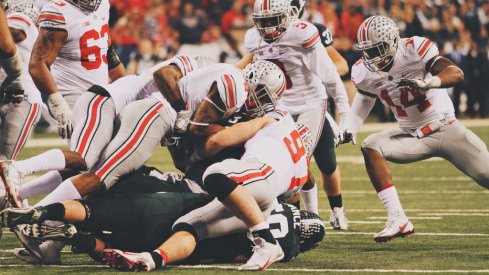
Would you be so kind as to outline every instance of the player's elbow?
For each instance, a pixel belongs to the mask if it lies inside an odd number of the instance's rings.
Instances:
[[[226,146],[225,141],[224,139],[219,136],[221,135],[213,135],[207,140],[205,145],[206,151],[209,154],[214,154],[222,150]]]
[[[456,84],[462,83],[464,80],[464,74],[462,70],[460,69],[458,69],[454,78],[455,78]]]

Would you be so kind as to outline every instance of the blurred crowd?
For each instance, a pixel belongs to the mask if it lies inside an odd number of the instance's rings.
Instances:
[[[307,0],[306,20],[325,24],[332,32],[335,39],[334,47],[352,64],[360,57],[353,50],[357,28],[364,19],[371,15],[379,14],[391,17],[398,23],[402,37],[425,36],[436,42],[442,55],[447,56],[463,69],[466,82],[450,90],[457,112],[472,117],[485,117],[489,115],[489,0]],[[232,63],[237,62],[245,53],[242,43],[246,30],[253,25],[252,14],[254,0],[111,0],[111,37],[123,61],[127,66],[129,73],[138,73],[150,67],[157,62],[170,58],[175,54],[205,55],[217,61]],[[382,120],[391,119],[386,111],[378,110]]]

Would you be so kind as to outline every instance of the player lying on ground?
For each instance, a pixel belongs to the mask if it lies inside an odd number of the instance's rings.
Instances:
[[[156,267],[181,261],[189,257],[195,249],[197,242],[248,229],[254,237],[254,253],[245,265],[240,266],[239,270],[263,270],[271,264],[283,258],[283,251],[272,235],[265,220],[275,206],[275,198],[279,196],[287,197],[298,192],[307,179],[308,169],[308,157],[304,144],[292,118],[288,113],[279,109],[274,109],[282,89],[285,89],[284,75],[277,66],[269,62],[258,61],[248,66],[255,66],[254,70],[247,70],[246,76],[251,87],[250,98],[245,105],[249,113],[255,116],[266,116],[237,124],[210,137],[203,147],[203,154],[212,155],[227,147],[244,143],[245,153],[240,160],[228,159],[210,166],[203,175],[203,187],[218,198],[205,206],[195,210],[177,220],[174,226],[174,234],[156,252],[161,256]],[[156,264],[151,260],[141,254],[128,255],[123,252],[109,249],[105,251],[104,260],[114,267],[123,270],[152,270]],[[270,90],[263,84],[269,82],[277,84],[268,87],[283,87],[276,90]]]
[[[383,16],[373,16],[366,19],[360,26],[357,36],[358,42],[357,47],[363,58],[352,68],[352,79],[358,89],[341,138],[343,142],[354,141],[354,135],[358,132],[375,103],[378,96],[386,106],[390,107],[399,123],[399,127],[371,135],[364,140],[361,146],[368,174],[380,200],[387,210],[388,216],[385,228],[374,236],[376,242],[386,242],[393,238],[414,234],[414,228],[402,208],[387,161],[398,163],[409,163],[435,157],[441,157],[449,161],[481,186],[489,189],[489,153],[483,141],[472,132],[464,127],[455,117],[454,107],[445,89],[460,83],[464,78],[463,72],[449,60],[440,56],[437,46],[430,40],[422,37],[400,38],[398,28],[390,18]]]
[[[283,70],[287,80],[287,89],[282,97],[281,102],[285,109],[293,116],[294,120],[310,129],[313,138],[315,160],[325,180],[325,186],[333,206],[331,211],[332,223],[335,229],[347,229],[347,223],[342,206],[342,201],[339,178],[339,169],[337,169],[334,141],[336,124],[327,111],[327,97],[331,94],[340,112],[340,124],[342,124],[349,107],[347,94],[336,68],[322,44],[320,35],[316,26],[308,22],[299,20],[292,15],[291,0],[256,0],[254,6],[253,15],[256,28],[248,29],[243,43],[249,53],[237,66],[243,66],[254,59],[261,60],[268,60],[275,63]],[[312,179],[308,190],[303,190],[301,196],[307,209],[318,213],[317,187]]]
[[[35,238],[42,241],[51,240],[63,240],[75,247],[78,251],[90,254],[95,259],[101,260],[103,250],[107,248],[136,252],[153,251],[170,235],[173,222],[181,215],[212,200],[212,196],[202,193],[193,193],[189,186],[195,191],[202,192],[198,185],[187,179],[180,179],[175,181],[159,180],[166,175],[152,169],[149,173],[156,176],[150,176],[137,172],[119,182],[116,187],[102,197],[84,201],[68,201],[31,209],[7,209],[0,214],[0,223],[12,227],[20,222],[30,224],[24,227],[22,232],[26,238]],[[279,203],[267,220],[272,228],[272,232],[284,251],[284,261],[290,261],[299,254],[317,245],[324,237],[324,225],[317,215],[306,211],[298,211],[294,206]],[[196,263],[202,260],[212,259],[217,262],[241,262],[251,256],[252,241],[247,237],[246,232],[242,232],[201,242],[186,263]],[[71,223],[75,225],[50,226],[44,223],[45,219]],[[112,233],[103,234],[104,230]]]
[[[78,114],[73,123],[74,129],[70,145],[70,150],[53,149],[32,158],[16,162],[1,162],[1,167],[8,175],[5,184],[9,185],[10,195],[13,206],[19,207],[22,200],[35,196],[49,193],[59,186],[63,181],[80,172],[92,169],[101,158],[105,149],[111,141],[123,116],[122,112],[130,103],[150,97],[160,99],[165,88],[156,85],[163,82],[168,86],[178,85],[177,82],[192,71],[199,68],[203,68],[209,65],[207,59],[198,57],[177,56],[172,59],[161,63],[139,76],[126,76],[110,84],[102,86],[93,86],[86,92],[82,94],[74,107],[74,111]],[[16,182],[20,182],[18,178],[42,171],[51,171],[29,183],[17,186]],[[129,118],[138,118],[145,112],[141,109],[139,113],[130,112]],[[195,105],[202,101],[202,98],[194,97]],[[172,72],[171,77],[168,77],[168,72]],[[207,108],[202,108],[201,112],[206,111]],[[75,185],[78,190],[80,186]],[[124,113],[128,113],[127,109]]]

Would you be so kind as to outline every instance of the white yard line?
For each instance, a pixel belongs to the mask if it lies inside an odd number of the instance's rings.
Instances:
[[[418,236],[435,236],[466,237],[489,237],[489,234],[483,233],[433,233],[421,232],[417,232],[413,235]],[[333,235],[374,235],[379,232],[355,232],[341,231],[343,232],[335,231],[327,231],[326,234]]]
[[[416,220],[440,220],[443,218],[441,217],[432,217],[434,216],[426,217],[414,217],[410,216],[409,219]],[[384,216],[372,216],[370,217],[366,217],[366,219],[373,220],[386,220],[386,217]],[[429,215],[434,215],[430,213]]]

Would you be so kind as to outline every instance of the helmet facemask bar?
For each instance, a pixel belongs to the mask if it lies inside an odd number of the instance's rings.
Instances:
[[[79,8],[81,10],[85,12],[91,13],[96,11],[99,7],[102,1],[103,0],[65,0],[68,2]]]
[[[396,38],[395,45],[392,49],[389,44],[383,41],[373,44],[368,41],[362,42],[357,44],[355,48],[359,52],[366,67],[373,72],[379,71],[385,68],[390,65],[393,60],[397,47],[397,40]]]
[[[253,19],[256,27],[260,34],[267,42],[276,40],[282,36],[286,31],[288,26],[288,15],[283,12],[278,12],[274,13],[270,12],[265,13],[253,14]]]
[[[269,91],[265,84],[257,84],[255,88],[251,89],[248,95],[248,97],[245,103],[245,107],[247,114],[251,117],[260,117],[274,110],[277,104],[278,98],[276,94]]]

